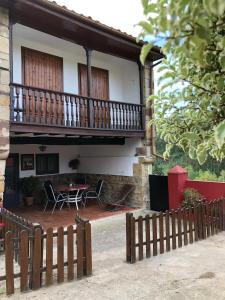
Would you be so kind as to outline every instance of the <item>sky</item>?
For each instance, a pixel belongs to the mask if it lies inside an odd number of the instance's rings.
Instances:
[[[143,19],[143,11],[141,3],[141,0],[111,0],[113,1],[106,0],[55,0],[60,5],[64,5],[68,8],[73,10],[86,16],[90,16],[94,19],[99,21],[104,24],[114,27],[115,29],[119,29],[136,37],[140,31],[140,28],[133,26]]]
[[[141,30],[139,26],[134,26],[144,19],[143,10],[141,0],[78,0],[54,0],[60,5],[65,5],[69,9],[71,9],[86,16],[91,16],[95,20],[97,20],[106,25],[111,26],[116,29],[120,29],[120,30],[137,37]],[[155,92],[159,91],[157,82],[158,78],[157,66],[154,70]]]

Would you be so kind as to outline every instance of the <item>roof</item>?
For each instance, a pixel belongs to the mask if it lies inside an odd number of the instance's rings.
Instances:
[[[75,15],[74,16],[78,17],[86,21],[88,21],[94,24],[95,25],[99,25],[100,28],[104,29],[109,30],[114,33],[118,34],[125,39],[128,39],[132,41],[136,44],[140,44],[142,46],[147,43],[143,40],[139,40],[139,42],[137,42],[137,37],[134,36],[128,33],[107,25],[97,20],[95,20],[90,16],[86,16],[80,13],[78,13],[73,10],[68,8],[64,5],[60,5],[56,2],[58,1],[50,0],[42,0],[43,2],[47,2],[52,4],[52,5],[71,13]],[[154,46],[153,49],[157,52],[161,53],[161,48],[157,46]]]
[[[97,24],[103,27],[112,31],[120,34],[127,38],[129,38],[135,41],[136,43],[136,37],[133,36],[127,33],[115,28],[102,23],[102,22],[99,21],[94,19],[90,16],[86,16],[80,13],[75,12],[74,10],[70,9],[64,5],[61,5],[56,2],[58,1],[50,0],[44,0],[42,1],[49,2],[53,5],[70,12],[79,17],[92,22],[96,25]],[[143,43],[144,43],[144,41],[140,41]]]
[[[141,48],[146,43],[143,41],[137,42],[135,37],[120,30],[106,25],[89,17],[85,16],[58,4],[57,2],[49,0],[37,0],[33,1],[29,0],[0,0],[0,5],[5,6],[12,10],[12,14],[15,22],[58,37],[78,44],[91,49],[128,59],[138,62]],[[154,46],[149,55],[150,61],[154,61],[163,57],[159,47]]]

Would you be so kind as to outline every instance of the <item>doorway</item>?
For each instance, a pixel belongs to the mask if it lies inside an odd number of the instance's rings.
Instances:
[[[19,193],[19,154],[15,153],[11,154],[10,154],[6,162],[5,177],[5,189],[3,203],[4,208],[10,208],[19,206],[20,202]]]

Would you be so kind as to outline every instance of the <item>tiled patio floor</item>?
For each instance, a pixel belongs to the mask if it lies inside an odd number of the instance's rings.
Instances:
[[[43,211],[43,207],[39,206],[33,206],[29,207],[23,207],[10,210],[14,212],[14,213],[34,223],[40,223],[44,229],[51,227],[56,228],[62,226],[67,226],[75,223],[75,218],[77,211],[75,207],[71,207],[71,209],[64,207],[61,211],[57,208],[53,214],[51,214],[51,207],[44,212]],[[114,212],[105,210],[99,207],[97,203],[93,202],[84,208],[80,207],[78,212],[80,216],[86,218],[90,220],[94,220],[111,216],[133,210],[133,209],[127,207]]]

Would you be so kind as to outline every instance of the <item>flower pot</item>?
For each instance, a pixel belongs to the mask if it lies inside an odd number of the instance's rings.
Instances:
[[[32,206],[34,202],[34,197],[32,196],[25,196],[24,199],[25,205],[28,206]]]

